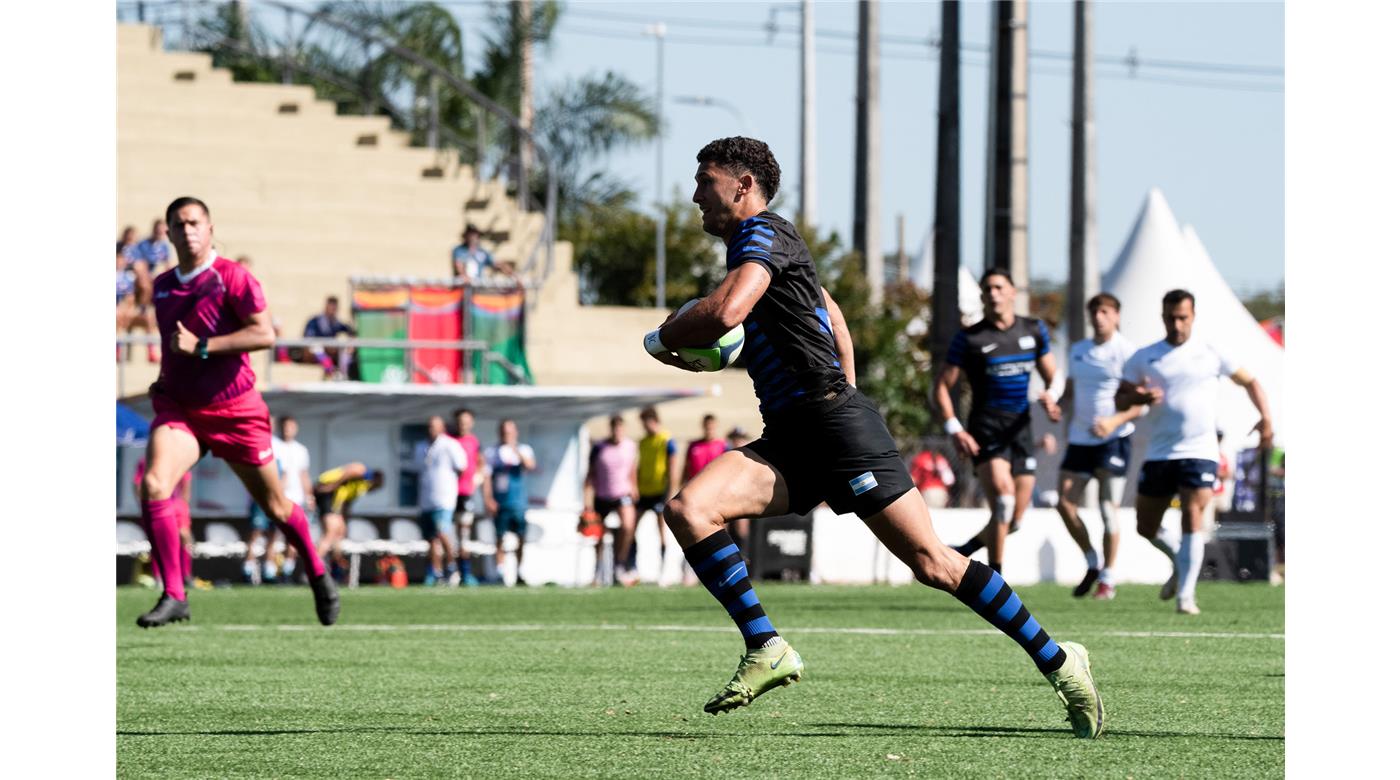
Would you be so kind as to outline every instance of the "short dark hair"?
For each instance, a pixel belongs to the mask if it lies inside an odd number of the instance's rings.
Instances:
[[[289,422],[297,422],[295,417],[289,414],[285,414],[278,417],[278,425],[282,426]]]
[[[330,304],[334,304],[338,306],[339,302],[338,296],[333,295],[327,296],[325,303]]]
[[[644,421],[647,420],[659,421],[659,416],[655,406],[647,406],[642,409],[640,413],[640,419]]]
[[[1086,307],[1087,311],[1092,312],[1101,306],[1108,306],[1117,311],[1121,311],[1121,304],[1120,300],[1110,293],[1104,292],[1100,292],[1094,296],[1087,302]]]
[[[711,413],[705,413],[702,418],[702,424],[713,422],[715,422],[717,419],[715,415]]]
[[[1016,286],[1010,271],[1002,267],[994,267],[986,270],[978,281],[979,287],[986,283],[991,277],[1000,276],[1004,278],[1010,283],[1012,287]]]
[[[1195,299],[1193,294],[1183,289],[1173,289],[1164,295],[1162,302],[1164,307],[1175,306],[1183,301],[1190,301],[1194,312],[1195,306]]]
[[[173,222],[178,212],[185,207],[191,205],[198,205],[207,217],[211,216],[210,211],[206,204],[200,199],[190,196],[180,196],[170,203],[165,212],[165,220],[167,224]]]
[[[696,158],[699,163],[713,163],[723,168],[732,175],[737,176],[748,173],[754,176],[763,192],[765,201],[771,201],[776,194],[780,185],[781,173],[780,168],[767,143],[747,137],[736,136],[714,140],[702,148]]]
[[[612,427],[620,426],[625,424],[624,418],[620,415],[614,414],[609,419],[609,426]]]
[[[474,411],[466,407],[457,407],[452,413],[454,419],[461,416],[463,414],[469,414],[475,417]]]

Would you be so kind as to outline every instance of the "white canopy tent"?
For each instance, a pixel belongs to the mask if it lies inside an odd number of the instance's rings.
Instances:
[[[1249,314],[1212,262],[1200,238],[1190,226],[1180,227],[1160,190],[1153,188],[1148,194],[1138,219],[1113,265],[1103,277],[1102,289],[1118,297],[1124,306],[1120,331],[1139,348],[1163,339],[1165,333],[1160,317],[1162,295],[1173,289],[1185,289],[1195,295],[1197,315],[1191,338],[1205,340],[1261,380],[1267,394],[1273,416],[1276,442],[1281,442],[1286,431],[1284,352]],[[1226,449],[1229,453],[1255,440],[1249,434],[1259,417],[1244,390],[1224,379],[1220,388],[1219,425],[1226,435]]]

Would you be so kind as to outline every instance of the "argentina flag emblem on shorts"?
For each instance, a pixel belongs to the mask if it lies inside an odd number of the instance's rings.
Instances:
[[[854,495],[860,495],[877,486],[878,482],[871,471],[868,471],[850,480],[849,483]]]

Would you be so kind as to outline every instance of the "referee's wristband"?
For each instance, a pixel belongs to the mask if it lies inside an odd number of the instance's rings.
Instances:
[[[645,335],[643,344],[647,352],[653,356],[671,351],[662,344],[660,336],[660,329],[657,328]]]
[[[955,417],[951,417],[944,421],[944,430],[947,435],[955,435],[965,430],[959,420]]]

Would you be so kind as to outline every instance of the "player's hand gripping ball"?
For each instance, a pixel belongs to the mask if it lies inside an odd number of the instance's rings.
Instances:
[[[711,372],[721,370],[733,364],[740,354],[744,343],[744,330],[742,324],[736,326],[711,344],[703,347],[692,347],[676,349],[676,353],[681,360],[697,370]],[[699,299],[692,299],[678,309],[675,316],[679,316],[695,305]]]

